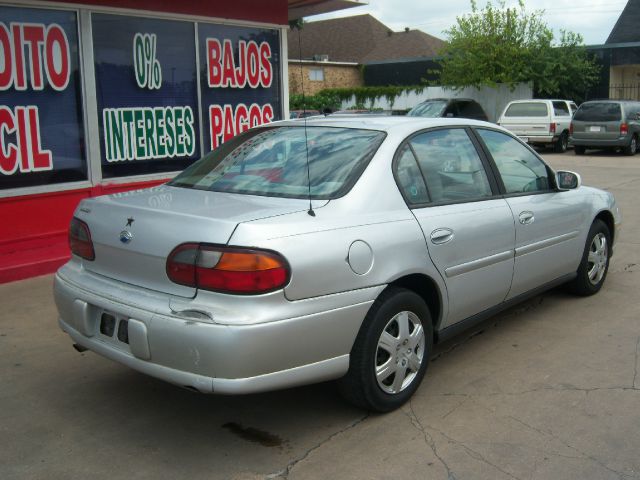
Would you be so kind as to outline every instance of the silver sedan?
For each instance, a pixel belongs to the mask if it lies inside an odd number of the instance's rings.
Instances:
[[[400,406],[417,390],[426,370],[433,345],[517,302],[556,285],[565,284],[578,295],[595,294],[603,286],[621,218],[612,194],[582,185],[578,174],[552,171],[535,152],[502,128],[473,120],[338,116],[276,123],[246,131],[213,151],[161,187],[83,200],[75,211],[69,234],[72,258],[54,277],[60,327],[69,334],[78,350],[88,349],[147,374],[202,393],[243,394],[336,379],[345,397],[360,407],[386,412]]]

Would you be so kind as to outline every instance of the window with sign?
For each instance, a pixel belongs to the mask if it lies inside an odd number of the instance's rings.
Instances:
[[[200,157],[200,146],[195,49],[195,25],[191,22],[102,14],[92,14],[92,25],[101,146],[102,177],[107,178],[167,172],[183,170]]]
[[[79,50],[77,13],[69,11],[0,6],[0,190],[87,180],[88,174],[85,147],[79,67]]]
[[[269,123],[280,118],[282,105],[281,90],[281,73],[280,33],[277,29],[198,23],[198,43],[200,63],[201,106],[203,118],[204,153],[214,150],[235,136],[255,126]]]

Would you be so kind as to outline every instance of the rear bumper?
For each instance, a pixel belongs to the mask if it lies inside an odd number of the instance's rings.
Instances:
[[[577,138],[571,135],[570,142],[575,146],[581,146],[595,148],[623,147],[625,147],[629,145],[631,141],[631,136],[626,136],[611,140],[601,139],[591,139]]]
[[[211,320],[201,321],[174,315],[168,307],[170,297],[146,293],[141,288],[136,303],[129,301],[130,297],[126,290],[134,287],[122,286],[124,301],[88,286],[64,276],[65,267],[55,276],[54,292],[59,314],[59,325],[77,344],[136,370],[177,385],[208,393],[243,394],[284,388],[338,378],[346,373],[349,363],[349,353],[363,319],[382,286],[297,302],[282,301],[291,304],[291,317],[270,319],[261,323],[237,325],[219,324]],[[118,340],[117,327],[112,337],[100,332],[101,317],[104,311],[116,317],[117,325],[125,319],[128,323],[128,343]],[[282,311],[273,307],[274,312]]]
[[[524,135],[519,135],[519,137],[527,138],[527,143],[532,144],[544,144],[555,143],[559,138],[559,136],[549,135],[528,135],[530,136]]]

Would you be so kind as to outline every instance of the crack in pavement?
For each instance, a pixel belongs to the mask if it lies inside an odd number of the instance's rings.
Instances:
[[[636,387],[636,382],[638,374],[638,366],[640,355],[640,336],[639,336],[636,343],[635,354],[634,375],[632,385],[633,389],[639,389],[639,387]]]
[[[550,432],[546,432],[535,427],[514,416],[510,415],[502,418],[508,418],[543,436],[551,438],[559,442],[566,447],[578,453],[581,457],[578,458],[574,457],[568,457],[579,459],[590,460],[592,461],[606,470],[616,475],[619,479],[630,478],[634,478],[634,477],[623,472],[620,472],[608,466],[602,461],[595,457],[566,442],[566,441]]]
[[[517,396],[546,391],[554,391],[558,392],[565,391],[572,391],[583,392],[586,394],[597,391],[640,391],[640,387],[632,386],[620,386],[584,388],[571,385],[562,385],[560,386],[547,386],[516,392],[499,392],[477,393],[470,394],[456,393],[456,395],[466,395],[470,397],[483,397],[506,396]],[[640,347],[640,338],[638,344]]]
[[[609,191],[612,189],[628,185],[639,181],[640,180],[636,178],[634,179],[625,181],[615,185],[613,185],[603,188],[603,190]]]
[[[410,413],[403,411],[403,412],[409,419],[414,427],[423,434],[423,436],[425,443],[430,449],[434,455],[442,464],[446,470],[448,480],[456,480],[456,477],[447,463],[438,453],[435,441],[431,435],[427,431],[421,422],[413,409],[412,400],[410,399],[408,403]]]
[[[347,426],[332,434],[322,441],[305,451],[303,455],[289,462],[282,470],[265,476],[264,479],[288,479],[292,469],[299,463],[308,458],[311,453],[320,448],[341,434],[349,430],[354,428],[363,422],[371,416],[370,411],[367,414],[347,425]]]
[[[449,441],[449,442],[462,447],[469,456],[474,459],[482,462],[492,467],[502,473],[515,480],[521,480],[516,476],[514,475],[495,464],[491,462],[487,459],[479,452],[473,449],[464,443],[460,441],[454,439],[443,432],[442,431],[431,426],[427,427],[437,432]]]
[[[469,397],[465,395],[462,400],[457,404],[449,411],[444,415],[440,418],[443,419],[444,419],[450,415],[454,412],[466,402],[469,398]]]

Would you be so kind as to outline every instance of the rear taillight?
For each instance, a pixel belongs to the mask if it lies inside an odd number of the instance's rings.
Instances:
[[[556,124],[555,122],[551,122],[549,126],[549,131],[551,134],[555,134],[556,132]]]
[[[94,261],[95,257],[95,253],[89,228],[86,223],[74,217],[71,221],[69,229],[69,237],[68,235],[70,249],[72,253],[86,260]]]
[[[628,133],[628,126],[626,123],[622,123],[620,126],[620,135],[623,136],[627,135]]]
[[[574,127],[573,123],[570,123],[569,128],[569,134],[572,135],[573,135],[574,131]]]
[[[206,290],[239,294],[258,294],[265,293],[279,289],[286,285],[289,279],[289,268],[285,259],[275,252],[261,250],[229,247],[192,243],[186,243],[175,248],[168,257],[166,267],[167,276],[172,281],[179,284]]]

